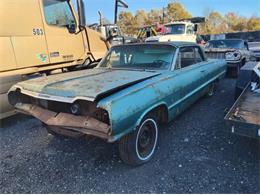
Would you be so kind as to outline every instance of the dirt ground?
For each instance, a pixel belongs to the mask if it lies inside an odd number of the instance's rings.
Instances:
[[[17,115],[1,121],[0,136],[0,193],[260,193],[260,144],[258,140],[251,139],[229,133],[229,129],[224,122],[224,116],[226,111],[233,103],[235,80],[231,79],[221,81],[215,95],[210,98],[202,98],[177,118],[166,126],[160,129],[159,145],[153,159],[148,163],[139,167],[131,167],[123,163],[119,157],[117,144],[110,144],[98,139],[84,140],[86,139],[76,140],[70,139],[60,140],[48,134],[45,129],[38,120],[22,115]]]

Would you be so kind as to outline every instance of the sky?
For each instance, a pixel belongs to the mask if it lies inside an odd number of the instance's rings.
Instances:
[[[186,9],[194,16],[203,16],[206,10],[217,11],[223,14],[230,12],[234,12],[240,15],[248,17],[255,15],[260,18],[260,0],[179,0],[179,2],[183,4]],[[114,20],[114,8],[115,0],[84,0],[85,4],[86,14],[86,20],[89,25],[93,23],[98,22],[99,18],[98,11],[101,11],[104,16],[111,22],[115,21]],[[119,12],[122,11],[129,11],[135,13],[139,9],[143,9],[147,11],[154,9],[159,9],[166,6],[172,0],[122,0],[129,5],[128,9],[123,8],[119,8]]]

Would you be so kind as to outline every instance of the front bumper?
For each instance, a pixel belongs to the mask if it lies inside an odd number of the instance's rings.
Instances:
[[[241,66],[241,61],[227,61],[227,67],[231,68],[235,68]]]
[[[36,105],[30,104],[18,103],[15,105],[16,111],[31,115],[38,119],[48,126],[50,126],[58,128],[62,131],[62,130],[66,131],[70,130],[71,131],[75,131],[83,134],[95,136],[104,139],[108,141],[111,140],[111,130],[110,125],[107,124],[96,119],[92,117],[84,116],[77,116],[72,114],[64,113],[59,113],[44,109]]]

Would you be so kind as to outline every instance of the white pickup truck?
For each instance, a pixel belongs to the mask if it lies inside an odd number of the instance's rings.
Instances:
[[[199,40],[199,36],[197,35],[198,23],[206,22],[204,17],[195,17],[193,18],[177,20],[163,25],[166,27],[166,33],[162,34],[163,35],[154,36],[150,37],[145,40],[147,42],[168,42],[175,41],[190,42],[199,43],[203,40]]]

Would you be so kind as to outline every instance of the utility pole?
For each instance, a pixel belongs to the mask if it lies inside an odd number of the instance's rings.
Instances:
[[[115,0],[115,11],[114,20],[114,24],[118,23],[117,22],[118,6],[118,2],[119,1]]]
[[[163,7],[162,12],[163,10],[162,16],[163,14],[162,20],[162,24],[164,24],[165,20],[165,7]]]
[[[114,24],[118,23],[117,22],[118,8],[119,7],[128,8],[128,5],[124,2],[122,1],[124,0],[115,0],[115,9]]]

